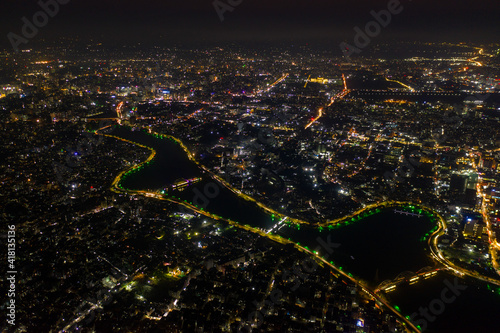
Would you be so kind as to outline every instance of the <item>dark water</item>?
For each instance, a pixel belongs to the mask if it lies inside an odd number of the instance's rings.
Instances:
[[[142,131],[132,131],[123,127],[114,130],[114,135],[142,144],[155,149],[157,154],[154,160],[140,171],[131,175],[122,181],[122,188],[140,190],[159,190],[173,183],[178,179],[191,179],[197,177],[202,177],[202,181],[183,190],[172,192],[175,196],[204,208],[207,212],[238,222],[243,225],[247,224],[251,226],[268,229],[274,224],[272,216],[264,212],[253,203],[243,200],[204,173],[194,162],[190,161],[181,146],[170,140],[157,138]]]
[[[427,243],[421,240],[422,236],[429,232],[436,225],[424,216],[420,218],[397,214],[388,209],[344,226],[331,229],[325,228],[321,231],[315,228],[301,226],[285,225],[277,233],[312,250],[319,249],[319,254],[374,288],[384,280],[393,279],[399,274],[406,271],[415,272],[425,267],[435,265],[428,256]],[[241,199],[208,176],[191,161],[179,145],[167,139],[159,139],[144,132],[134,131],[121,127],[114,130],[114,135],[154,148],[157,152],[155,160],[140,171],[133,174],[122,181],[123,188],[142,190],[158,190],[181,178],[203,177],[203,181],[180,192],[175,192],[175,196],[202,206],[211,213],[248,225],[267,229],[271,227],[276,221],[254,204]],[[499,332],[496,315],[500,309],[500,291],[489,290],[486,284],[472,279],[459,280],[468,286],[451,304],[445,304],[444,310],[431,321],[425,322],[428,326],[425,332]],[[442,291],[446,287],[445,280],[454,282],[454,276],[441,271],[437,276],[410,286],[402,286],[387,295],[388,299],[399,307],[404,315],[410,315],[423,307],[428,307],[433,300],[439,299]],[[331,242],[340,245],[330,254],[322,252],[319,238],[328,243],[328,236]],[[422,319],[418,315],[415,320]]]
[[[331,230],[325,228],[321,232],[314,228],[300,226],[300,230],[295,227],[284,227],[278,232],[281,236],[299,242],[313,250],[321,245],[317,238],[321,237],[326,242],[330,236],[330,241],[340,245],[327,259],[334,262],[336,266],[342,266],[344,270],[363,280],[373,287],[387,279],[393,280],[400,272],[409,271],[415,272],[427,266],[432,266],[433,262],[426,255],[426,242],[419,240],[436,225],[424,216],[420,218],[393,213],[393,210],[386,210],[345,226]],[[321,255],[325,252],[318,251]]]
[[[175,182],[175,180],[182,178],[191,178],[203,176],[200,170],[193,162],[190,162],[181,146],[170,140],[166,139],[159,139],[142,131],[132,131],[124,127],[120,127],[114,130],[112,134],[144,145],[152,148],[156,150],[157,154],[154,160],[140,172],[126,178],[122,182],[123,188],[128,188],[142,190],[157,190]]]
[[[399,306],[402,314],[412,316],[415,312],[414,323],[424,328],[425,323],[428,327],[424,332],[435,333],[475,332],[486,333],[493,333],[500,332],[498,320],[498,313],[500,309],[500,289],[475,280],[471,278],[459,279],[447,272],[439,272],[437,276],[412,285],[398,287],[396,291],[389,293],[387,297],[391,304]],[[459,286],[457,295],[450,291],[449,285],[456,286],[456,282]],[[427,311],[429,318],[424,314],[420,314],[420,309]],[[466,289],[461,291],[462,284]]]

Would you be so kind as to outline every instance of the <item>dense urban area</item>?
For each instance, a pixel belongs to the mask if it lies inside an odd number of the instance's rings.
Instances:
[[[6,225],[16,225],[16,299],[15,332],[411,332],[423,328],[393,303],[390,294],[398,285],[434,278],[434,269],[484,284],[496,294],[500,285],[500,44],[409,43],[378,44],[357,57],[334,57],[329,50],[302,45],[255,48],[232,44],[201,48],[142,48],[138,46],[106,48],[97,44],[82,45],[70,39],[56,46],[0,52],[0,178],[1,213]],[[291,229],[303,228],[335,230],[345,219],[376,210],[414,215],[415,220],[431,217],[436,225],[420,243],[429,263],[423,274],[396,274],[387,279],[359,276],[294,240]],[[247,214],[239,205],[227,214],[211,211],[220,187],[271,218],[270,225],[237,222],[235,210]],[[196,173],[180,164],[162,172],[157,165],[178,160],[150,145],[131,138],[140,134],[159,145],[165,142],[179,148],[198,169]],[[140,175],[156,165],[156,169],[139,189]],[[331,245],[329,236],[322,232],[315,243]],[[11,330],[12,326],[4,320],[2,328]],[[339,240],[340,251],[349,240]]]

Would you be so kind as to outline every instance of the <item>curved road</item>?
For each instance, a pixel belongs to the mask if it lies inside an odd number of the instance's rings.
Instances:
[[[156,151],[152,148],[120,137],[108,134],[99,134],[97,130],[97,134],[113,138],[145,148],[151,151],[151,153],[147,160],[121,172],[114,180],[111,186],[111,190],[116,193],[125,193],[131,195],[139,195],[172,202],[183,206],[191,210],[207,217],[226,222],[231,225],[248,231],[253,232],[283,244],[293,244],[295,248],[312,256],[317,260],[328,266],[342,276],[361,288],[372,300],[376,300],[379,304],[383,304],[405,324],[408,331],[421,332],[411,321],[406,318],[393,307],[384,299],[365,285],[315,253],[291,241],[280,236],[267,233],[263,230],[239,223],[205,211],[193,204],[173,197],[168,197],[164,195],[145,191],[128,191],[120,187],[120,182],[123,176],[128,172],[147,164],[153,160],[156,155]],[[459,276],[467,275],[500,286],[500,281],[480,275],[457,266],[452,263],[443,256],[437,245],[438,237],[444,234],[445,226],[445,222],[441,215],[431,208],[406,202],[390,201],[372,204],[365,207],[347,216],[322,223],[313,224],[300,220],[288,217],[266,206],[249,196],[234,188],[220,177],[216,175],[205,167],[197,162],[193,155],[181,141],[173,136],[154,133],[153,134],[162,137],[171,138],[181,145],[187,154],[189,159],[197,164],[200,168],[208,173],[224,186],[240,197],[244,199],[255,203],[264,210],[275,215],[280,218],[286,218],[292,222],[314,226],[326,226],[336,224],[348,220],[375,209],[401,206],[402,205],[411,205],[415,207],[426,211],[438,217],[438,229],[429,238],[428,243],[433,258],[438,262],[447,267],[450,271]]]

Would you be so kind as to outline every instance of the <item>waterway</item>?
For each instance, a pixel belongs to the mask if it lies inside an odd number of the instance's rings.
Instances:
[[[391,280],[404,272],[416,272],[422,268],[435,265],[428,255],[427,242],[421,239],[435,227],[435,223],[425,216],[417,217],[398,214],[391,209],[386,209],[379,212],[336,227],[315,228],[304,225],[285,224],[276,233],[312,250],[319,249],[319,254],[374,289],[384,280]],[[213,179],[193,162],[179,144],[172,140],[158,138],[144,131],[133,131],[122,126],[113,130],[113,135],[148,146],[156,150],[157,154],[154,160],[139,171],[131,174],[121,181],[123,189],[158,191],[180,179],[187,179],[201,177],[202,181],[183,190],[170,193],[181,199],[203,207],[206,211],[240,223],[267,230],[277,222],[274,217],[260,208],[254,203],[244,200]],[[427,320],[427,332],[498,332],[490,327],[496,327],[496,315],[500,307],[500,289],[489,287],[484,283],[468,279],[459,281],[468,287],[453,302],[445,304],[444,310],[431,321]],[[395,291],[387,294],[387,298],[400,309],[402,314],[407,315],[418,312],[420,307],[427,307],[435,299],[439,299],[442,291],[446,286],[445,281],[453,282],[455,277],[449,273],[441,271],[436,276],[409,286],[398,286]],[[332,253],[322,253],[319,239],[338,244]]]
[[[400,309],[403,314],[410,316],[416,314],[413,321],[415,325],[423,324],[428,326],[425,332],[434,333],[447,333],[468,332],[494,333],[499,332],[497,315],[500,308],[500,288],[489,285],[472,278],[461,279],[445,271],[441,271],[436,276],[412,285],[401,286],[386,296],[389,301]],[[458,286],[456,295],[451,291],[449,285]],[[427,311],[428,314],[420,314],[420,310]]]
[[[279,234],[283,237],[299,241],[313,250],[319,246],[318,236],[325,241],[329,240],[339,246],[329,256],[328,260],[334,262],[337,267],[341,266],[344,270],[365,281],[370,287],[375,287],[384,280],[391,280],[395,278],[402,272],[407,271],[416,272],[427,266],[432,266],[433,262],[426,254],[426,243],[422,238],[436,225],[426,217],[408,216],[394,213],[393,209],[388,209],[340,227],[329,230],[325,228],[321,230],[301,225],[299,230],[296,226],[287,226],[280,229]],[[320,255],[328,254],[320,251]]]
[[[202,181],[186,188],[182,191],[172,191],[171,195],[195,204],[201,207],[206,211],[216,215],[258,228],[268,229],[275,223],[272,216],[259,208],[256,204],[240,198],[221,184],[214,180],[189,159],[180,145],[168,139],[159,139],[143,131],[132,131],[123,127],[114,130],[112,134],[155,149],[157,154],[153,161],[139,172],[132,174],[124,179],[121,184],[125,189],[157,191],[169,186],[179,179],[190,179],[201,176]]]

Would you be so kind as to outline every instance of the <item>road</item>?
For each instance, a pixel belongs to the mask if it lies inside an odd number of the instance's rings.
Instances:
[[[325,107],[330,107],[335,101],[343,99],[350,91],[347,87],[346,79],[344,75],[345,74],[342,74],[344,85],[344,89],[336,95],[330,99],[330,103]],[[318,115],[317,117],[312,119],[310,123],[308,123],[305,127],[306,130],[308,128],[312,125],[319,119],[323,116],[323,112],[324,108],[323,107],[318,110]]]
[[[156,151],[154,149],[132,141],[108,134],[100,134],[106,136],[111,137],[149,149],[151,153],[147,160],[127,170],[122,171],[115,179],[112,184],[111,191],[119,193],[125,193],[129,195],[139,195],[172,202],[183,206],[197,213],[219,221],[223,221],[231,225],[260,235],[283,244],[293,244],[296,248],[313,256],[338,273],[358,286],[367,294],[379,303],[385,306],[406,324],[409,331],[420,332],[414,325],[380,296],[361,282],[324,259],[317,252],[313,252],[289,240],[273,234],[265,230],[245,225],[239,223],[208,212],[194,204],[166,194],[152,193],[147,191],[129,190],[125,190],[121,187],[120,182],[123,176],[128,172],[149,163],[156,155]],[[434,259],[455,274],[461,277],[466,275],[500,286],[500,281],[491,278],[485,277],[457,266],[445,258],[437,246],[438,238],[443,234],[446,227],[444,219],[434,210],[428,207],[405,202],[389,201],[373,204],[366,206],[362,209],[344,217],[322,223],[313,224],[292,218],[276,212],[259,202],[238,190],[197,162],[193,155],[181,141],[174,137],[155,133],[156,136],[172,138],[181,145],[186,152],[189,159],[193,161],[201,168],[227,188],[240,197],[246,200],[254,202],[267,212],[274,214],[282,220],[275,225],[278,225],[286,219],[293,223],[300,223],[315,226],[327,226],[342,222],[357,217],[362,214],[372,212],[377,209],[391,207],[398,207],[406,205],[411,205],[416,208],[424,210],[429,212],[438,218],[438,224],[439,228],[429,237],[428,244]]]
[[[289,75],[290,74],[286,73],[284,75],[274,82],[265,88],[260,90],[256,92],[252,95],[254,97],[263,93],[268,92],[277,85],[287,78]]]
[[[391,82],[397,83],[410,90],[410,92],[415,92],[415,89],[399,81],[395,80],[393,80],[386,78],[386,81]]]
[[[472,161],[473,167],[478,175],[477,192],[477,196],[481,198],[481,206],[480,211],[482,215],[487,228],[488,237],[489,243],[489,252],[492,264],[494,268],[498,275],[500,275],[500,268],[498,262],[497,250],[500,250],[500,246],[496,239],[492,224],[488,212],[488,206],[485,200],[486,196],[481,185],[482,183],[482,177],[477,165],[475,161],[475,155],[471,150],[469,154]]]

